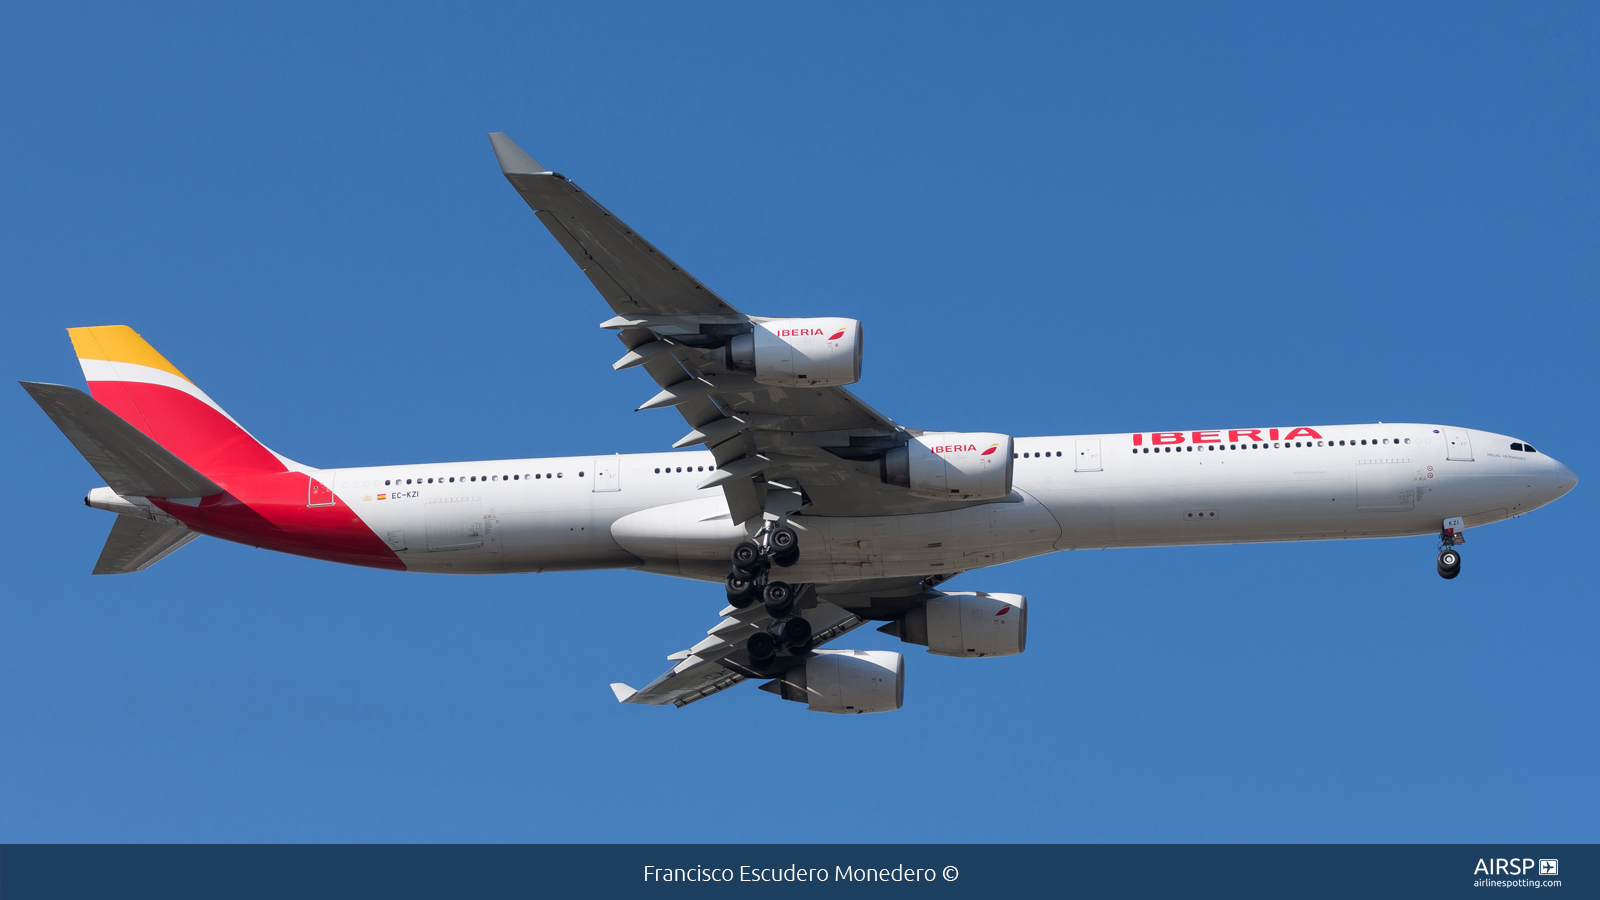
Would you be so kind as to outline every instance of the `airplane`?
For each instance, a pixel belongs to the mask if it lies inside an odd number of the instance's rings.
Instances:
[[[1564,495],[1578,483],[1572,470],[1520,438],[1456,426],[1408,423],[1260,426],[1031,437],[914,429],[895,423],[844,388],[860,379],[864,347],[861,321],[836,317],[786,318],[745,315],[688,273],[569,179],[542,166],[503,134],[489,136],[503,175],[593,284],[615,314],[599,326],[616,334],[625,350],[613,369],[642,369],[658,389],[639,409],[676,409],[690,430],[666,452],[318,469],[273,453],[130,327],[118,325],[68,329],[90,391],[29,381],[22,384],[106,483],[85,497],[85,505],[118,514],[93,573],[140,572],[201,535],[339,563],[413,572],[468,574],[628,569],[722,584],[727,604],[702,640],[667,657],[672,667],[641,689],[611,684],[618,702],[681,707],[746,681],[814,711],[856,715],[902,708],[906,664],[898,651],[827,649],[823,646],[866,624],[930,654],[968,658],[1016,655],[1026,647],[1028,601],[1015,593],[941,590],[957,574],[1068,550],[1439,535],[1438,575],[1457,578],[1465,530],[1523,515]]]

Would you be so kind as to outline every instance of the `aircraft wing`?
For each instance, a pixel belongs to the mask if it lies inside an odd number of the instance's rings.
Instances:
[[[753,668],[743,646],[749,637],[774,623],[761,603],[742,609],[727,606],[721,613],[722,621],[707,632],[707,637],[692,647],[669,656],[674,665],[644,688],[636,690],[623,683],[613,683],[611,687],[619,702],[653,705],[673,704],[681,707],[752,678],[776,677]],[[864,620],[830,603],[823,602],[800,614],[813,624],[813,646],[818,646],[864,624]]]
[[[857,469],[889,448],[904,443],[908,432],[843,388],[770,386],[721,364],[720,348],[731,336],[748,331],[754,321],[697,280],[567,178],[539,164],[501,132],[489,136],[504,175],[617,314],[600,327],[616,331],[627,352],[612,368],[643,367],[662,390],[639,408],[675,407],[692,428],[674,447],[703,444],[712,450],[718,468],[702,484],[723,489],[735,523],[758,517],[775,501],[819,515],[885,515],[949,510],[972,504],[915,497]],[[790,494],[789,500],[776,501],[773,492]]]
[[[738,312],[565,177],[543,167],[502,133],[489,135],[503,173],[560,244],[584,272],[614,311],[621,315],[738,317]]]
[[[770,679],[782,674],[776,666],[765,670],[753,668],[744,646],[751,635],[774,624],[763,604],[756,603],[742,610],[728,605],[720,613],[721,621],[707,632],[707,637],[693,646],[667,657],[674,665],[641,690],[622,683],[612,683],[611,688],[619,702],[653,705],[673,704],[679,708],[750,679]],[[796,663],[812,650],[867,623],[875,611],[918,597],[923,589],[915,577],[826,584],[820,596],[809,592],[796,600],[799,613],[811,623],[813,636],[808,645],[790,652]]]

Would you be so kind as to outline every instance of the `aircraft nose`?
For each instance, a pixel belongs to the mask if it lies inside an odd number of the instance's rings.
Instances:
[[[1556,486],[1557,496],[1563,495],[1571,490],[1576,484],[1578,480],[1577,476],[1569,467],[1557,461],[1555,465],[1556,471]]]

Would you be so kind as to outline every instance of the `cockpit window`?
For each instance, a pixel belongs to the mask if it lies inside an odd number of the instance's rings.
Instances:
[[[1509,448],[1514,451],[1519,451],[1519,452],[1524,450],[1524,445],[1521,443],[1512,443]]]
[[[1509,447],[1514,451],[1518,451],[1530,453],[1537,453],[1538,451],[1531,445],[1523,443],[1512,443]]]

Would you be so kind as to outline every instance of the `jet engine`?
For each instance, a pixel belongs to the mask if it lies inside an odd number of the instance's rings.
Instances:
[[[779,694],[783,699],[806,703],[811,711],[845,714],[857,714],[898,710],[903,703],[904,656],[892,651],[816,650],[799,665],[788,668],[777,680],[762,686],[763,690]]]
[[[1011,494],[1013,469],[1012,438],[1008,435],[989,433],[925,433],[914,438],[905,446],[891,450],[879,464],[879,473],[884,482],[907,488],[912,495],[942,499],[1001,499]]]
[[[753,372],[758,383],[792,386],[842,386],[860,381],[863,346],[861,322],[853,319],[814,318],[755,320],[752,332],[734,337],[725,348],[725,363],[731,369]]]
[[[1006,656],[1020,654],[1025,649],[1027,617],[1026,598],[1017,594],[972,592],[933,592],[937,595],[878,630],[898,637],[904,642],[927,646],[931,654],[962,657]]]

